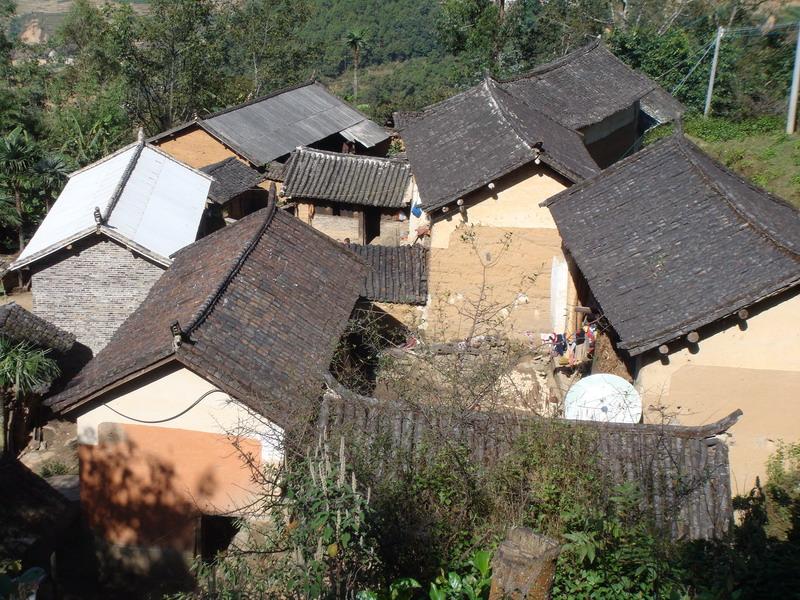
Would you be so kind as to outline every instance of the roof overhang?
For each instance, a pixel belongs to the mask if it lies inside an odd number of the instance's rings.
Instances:
[[[68,238],[46,248],[21,260],[14,261],[3,273],[4,274],[24,268],[47,257],[72,244],[88,237],[93,234],[104,235],[128,248],[132,251],[166,268],[171,264],[171,260],[147,249],[117,232],[105,224],[85,229]]]

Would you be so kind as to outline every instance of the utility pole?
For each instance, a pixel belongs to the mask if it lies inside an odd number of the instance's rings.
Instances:
[[[786,129],[786,133],[791,134],[795,132],[796,124],[798,97],[798,89],[800,86],[800,23],[798,23],[798,27],[796,47],[792,82],[789,100],[788,113]]]
[[[709,115],[717,67],[721,42],[725,30],[724,27],[718,27],[715,43],[715,47],[708,86],[704,111],[705,118]]]

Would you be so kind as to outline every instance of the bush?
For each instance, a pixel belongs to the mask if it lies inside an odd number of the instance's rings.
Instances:
[[[72,471],[69,466],[64,463],[57,460],[48,460],[42,464],[40,471],[41,477],[46,478],[53,476],[70,474]]]
[[[615,599],[640,598],[685,598],[685,590],[681,581],[683,573],[673,562],[674,548],[661,533],[653,529],[650,517],[641,507],[641,494],[635,485],[627,484],[616,487],[607,508],[576,511],[565,514],[565,532],[562,537],[567,541],[558,560],[552,598],[611,598]]]
[[[687,134],[709,142],[719,142],[735,140],[743,140],[751,136],[768,134],[782,131],[783,123],[782,117],[776,116],[765,116],[751,119],[733,120],[717,117],[704,117],[697,116],[686,119],[684,127]]]

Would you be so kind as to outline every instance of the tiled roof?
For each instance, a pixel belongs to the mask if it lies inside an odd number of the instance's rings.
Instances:
[[[427,303],[428,287],[428,250],[420,245],[388,246],[347,244],[348,248],[361,258],[370,268],[365,278],[361,293],[362,297],[373,301],[409,304],[423,304]]]
[[[276,419],[285,414],[286,404],[319,392],[322,373],[327,371],[333,352],[357,299],[366,268],[350,251],[283,211],[276,210],[273,191],[270,206],[204,238],[175,255],[173,264],[153,287],[141,306],[125,321],[108,344],[62,392],[47,401],[57,413],[71,411],[118,382],[156,364],[175,359],[261,414]],[[175,351],[170,327],[177,321],[183,341]]]
[[[223,204],[247,190],[252,188],[265,179],[264,175],[234,157],[200,168],[201,170],[214,178],[209,191],[208,197],[216,203]]]
[[[548,64],[542,65],[527,73],[501,83],[504,88],[514,96],[536,105],[570,127],[580,129],[599,122],[619,111],[628,108],[657,88],[656,84],[644,75],[630,68],[606,48],[598,39]]]
[[[285,178],[286,164],[276,161],[272,161],[265,166],[264,177],[269,180],[279,182],[283,182]]]
[[[437,209],[535,160],[535,146],[541,145],[540,161],[573,183],[598,173],[599,168],[587,151],[580,134],[557,121],[539,109],[538,98],[529,103],[511,96],[488,76],[481,84],[417,113],[396,114],[395,120],[400,130],[419,191],[422,205],[425,210]]]
[[[614,165],[595,178],[567,190],[546,201],[555,220],[564,243],[586,279],[602,311],[619,336],[619,346],[634,356],[738,311],[762,299],[800,283],[800,211],[728,170],[680,135],[673,135]]]
[[[261,167],[272,161],[288,154],[298,146],[314,144],[336,133],[365,147],[371,147],[388,139],[388,133],[382,127],[371,121],[363,114],[328,91],[326,87],[316,82],[308,82],[286,88],[190,122],[155,136],[150,140],[157,141],[175,134],[189,127],[198,126],[256,166]]]
[[[27,341],[42,348],[48,348],[63,353],[69,352],[75,341],[75,336],[65,331],[32,313],[12,301],[11,303],[0,306],[0,335],[16,342]]]
[[[407,162],[390,159],[322,151],[299,147],[291,155],[287,164],[283,193],[288,197],[308,199],[338,203],[390,208],[399,208],[408,203],[407,193],[410,182],[410,168]]]

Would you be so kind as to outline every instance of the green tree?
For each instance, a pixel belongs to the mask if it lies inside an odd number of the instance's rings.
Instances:
[[[309,1],[305,0],[247,0],[228,4],[222,9],[220,27],[231,42],[226,68],[233,78],[240,77],[248,83],[240,86],[246,97],[255,97],[269,90],[286,86],[308,78],[311,73],[312,61],[318,50],[313,41],[302,35],[302,29],[311,14]]]
[[[354,102],[358,101],[358,72],[360,56],[365,47],[367,31],[362,28],[356,28],[349,31],[346,36],[346,43],[352,52],[353,58],[353,94]]]
[[[14,224],[17,230],[18,240],[18,250],[22,250],[25,244],[24,233],[24,217],[25,213],[24,198],[33,186],[33,170],[36,163],[36,147],[22,127],[18,127],[10,133],[0,139],[0,186],[13,198],[16,214]]]
[[[51,154],[45,156],[38,161],[34,167],[34,171],[36,178],[37,190],[42,199],[48,213],[55,199],[60,192],[70,172],[70,166],[64,157],[59,155]]]
[[[15,421],[19,416],[26,398],[40,389],[50,384],[60,373],[57,363],[48,356],[50,350],[38,348],[27,342],[15,343],[0,335],[0,389],[3,395],[3,450],[4,456],[14,456],[16,451],[14,440]]]

